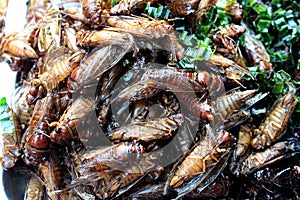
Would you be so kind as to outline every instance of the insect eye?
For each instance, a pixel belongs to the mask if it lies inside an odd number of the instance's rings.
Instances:
[[[57,127],[55,130],[56,133],[60,133],[61,131],[61,129]]]
[[[35,132],[33,136],[30,138],[28,142],[30,145],[31,146],[38,149],[47,149],[49,147],[50,143],[49,138],[45,136]]]
[[[71,128],[75,128],[76,126],[76,120],[72,120],[68,122],[68,124],[70,127]]]
[[[32,86],[29,91],[29,94],[35,96],[36,95],[38,91],[36,87],[37,86]]]
[[[26,99],[27,103],[30,105],[34,103],[35,99],[31,94],[27,94]]]
[[[68,131],[66,127],[65,126],[61,126],[59,134],[60,133],[63,137],[66,136],[68,133]]]
[[[43,86],[39,86],[39,91],[38,89],[39,94],[43,94],[44,93],[44,89]]]

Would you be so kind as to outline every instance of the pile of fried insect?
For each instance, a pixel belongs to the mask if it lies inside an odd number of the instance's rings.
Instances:
[[[160,1],[126,0],[116,1],[80,0],[54,1],[33,0],[28,2],[27,23],[22,31],[10,34],[3,34],[7,1],[3,0],[1,22],[2,33],[0,50],[2,62],[8,62],[13,71],[18,71],[16,87],[8,104],[10,117],[15,129],[11,134],[2,135],[3,154],[1,161],[5,170],[13,170],[23,165],[30,171],[24,199],[150,199],[231,198],[299,198],[299,145],[297,131],[288,128],[297,103],[294,97],[297,91],[291,82],[288,89],[275,99],[270,97],[270,91],[262,91],[246,84],[248,80],[255,80],[249,69],[258,65],[258,72],[272,72],[270,57],[262,44],[242,22],[243,6],[234,0],[222,7],[231,23],[221,25],[203,41],[199,43],[193,34],[197,32],[196,25],[207,19],[207,13],[220,1]],[[180,23],[185,25],[185,32],[175,28]],[[238,43],[239,37],[244,37],[245,44]],[[157,16],[151,15],[152,10]]]

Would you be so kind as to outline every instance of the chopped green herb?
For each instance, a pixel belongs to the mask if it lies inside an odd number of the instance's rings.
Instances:
[[[151,16],[157,19],[168,19],[170,12],[171,11],[164,6],[160,4],[159,4],[157,8],[151,6],[151,2],[147,2],[145,10],[145,14],[146,13]]]
[[[10,116],[8,112],[8,107],[6,102],[6,98],[4,97],[0,99],[0,134],[4,135],[9,134],[13,134],[14,132],[14,126],[10,118]]]
[[[117,0],[112,0],[111,3],[111,5],[112,7],[116,5],[118,2]]]
[[[248,27],[249,26],[253,30],[265,46],[271,58],[271,62],[275,64],[272,66],[276,69],[282,69],[282,65],[285,70],[284,66],[295,66],[298,64],[293,61],[297,61],[300,57],[298,53],[290,54],[295,47],[297,43],[300,39],[300,22],[299,18],[300,14],[300,4],[295,0],[273,0],[269,2],[264,3],[260,1],[256,0],[242,0],[242,4],[244,7],[244,15],[243,19]],[[249,15],[251,12],[251,18]]]

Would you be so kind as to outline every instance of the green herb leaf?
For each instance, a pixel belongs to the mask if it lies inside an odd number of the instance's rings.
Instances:
[[[168,19],[170,12],[171,11],[164,6],[160,4],[159,4],[157,8],[151,6],[151,2],[147,2],[145,10],[145,14],[146,13],[151,16],[157,19]]]
[[[14,126],[12,120],[11,122],[10,114],[8,112],[8,107],[6,103],[6,98],[4,97],[0,99],[0,134],[4,135],[9,134],[13,134],[14,132]]]
[[[272,93],[277,94],[282,94],[284,89],[284,82],[276,82],[272,91]]]
[[[4,97],[3,96],[0,100],[0,106],[2,106],[6,105],[6,98]]]
[[[116,0],[112,0],[111,3],[111,5],[112,7],[116,5],[117,3],[118,5],[118,1]]]
[[[297,43],[300,39],[300,22],[299,18],[300,14],[300,4],[295,0],[273,0],[264,4],[264,1],[252,0],[243,0],[242,3],[244,7],[244,16],[243,16],[245,24],[255,31],[256,35],[259,39],[265,46],[270,55],[274,68],[282,69],[282,66],[296,66],[295,60],[296,62],[300,57],[296,52],[291,53],[293,50],[293,44]],[[251,12],[251,17],[247,16]]]

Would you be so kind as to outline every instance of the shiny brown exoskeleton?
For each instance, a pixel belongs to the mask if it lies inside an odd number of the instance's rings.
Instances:
[[[206,93],[209,95],[213,95],[224,91],[224,85],[221,78],[215,74],[209,72],[204,70],[196,70],[193,72],[181,69],[169,68],[163,68],[159,69],[149,69],[142,79],[146,81],[146,85],[141,82],[134,85],[126,89],[121,95],[122,98],[126,98],[135,101],[139,99],[148,98],[157,94],[161,90],[165,89],[180,93],[181,92],[194,92],[203,94]]]
[[[201,141],[195,145],[189,153],[185,157],[178,166],[173,177],[170,182],[170,186],[174,187],[176,188],[180,186],[186,181],[193,177],[206,172],[208,168],[209,168],[217,163],[222,154],[226,153],[231,147],[233,140],[233,136],[229,133],[225,131],[221,131],[218,136],[208,135]]]
[[[182,75],[189,78],[189,82],[192,84],[195,82],[201,85],[201,87],[208,92],[210,96],[217,94],[221,92],[225,91],[223,82],[220,76],[217,75],[211,72],[211,73],[207,71],[203,70],[196,70],[192,72],[184,70],[179,70],[179,73],[182,73]],[[201,91],[202,89],[195,87],[196,91],[197,92],[198,92],[197,89]]]
[[[250,146],[251,144],[252,135],[252,131],[251,129],[252,127],[246,124],[247,125],[241,125],[240,128],[238,135],[238,138],[235,153],[234,151],[234,156],[235,158],[243,156],[246,152]]]
[[[198,5],[198,7],[196,13],[196,20],[197,22],[201,22],[203,18],[203,15],[218,1],[214,0],[201,0]]]
[[[8,133],[2,132],[2,136],[1,143],[2,150],[0,158],[1,163],[3,168],[6,170],[13,168],[20,157],[21,154],[20,149],[21,138],[22,136],[21,128],[19,119],[14,111],[9,108],[5,106],[7,109],[9,113],[8,118],[10,119],[6,119],[12,124],[10,125],[14,127],[12,131],[13,132]],[[3,115],[2,111],[0,114]]]
[[[176,95],[180,103],[184,105],[191,113],[195,114],[204,120],[213,120],[213,117],[211,107],[206,98],[203,98],[209,94],[214,96],[214,92],[222,92],[223,85],[219,77],[213,74],[212,75],[207,72],[201,72],[190,73],[182,71],[178,71],[173,68],[164,68],[160,69],[148,70],[148,72],[144,77],[146,84],[152,87],[159,88],[164,90],[171,91]],[[196,93],[201,93],[201,97],[197,98]],[[190,95],[194,93],[194,96]]]
[[[81,163],[78,170],[81,175],[87,175],[94,172],[99,172],[110,169],[123,169],[130,166],[129,159],[130,158],[134,160],[138,159],[140,154],[145,152],[145,148],[141,145],[136,143],[119,143],[114,145],[103,148],[101,148],[85,153],[81,158]]]
[[[78,32],[76,33],[77,43],[81,46],[86,47],[90,46],[91,47],[98,46],[96,47],[101,47],[109,45],[123,45],[130,41],[130,38],[128,33],[118,31],[118,29],[111,28],[107,28],[107,29],[98,30],[90,31],[84,31]]]
[[[22,131],[24,131],[27,127],[28,126],[32,115],[34,110],[34,105],[30,105],[27,103],[26,96],[28,93],[30,89],[30,85],[22,84],[24,85],[19,86],[12,95],[11,98],[11,108],[18,118],[19,119]]]
[[[240,23],[243,17],[243,7],[240,3],[236,2],[229,2],[231,3],[227,3],[225,8],[226,10],[232,18],[235,23],[238,24]]]
[[[55,191],[59,190],[63,183],[62,170],[60,165],[60,161],[58,158],[58,147],[54,145],[51,149],[51,154],[48,160],[47,160],[43,162],[38,165],[41,176],[43,179],[48,196],[53,200],[58,200],[62,198],[59,193]]]
[[[31,45],[28,41],[27,38],[22,35],[23,34],[18,35],[18,33],[13,33],[9,35],[2,35],[1,39],[0,40],[0,52],[2,53],[6,53],[9,55],[25,59],[34,59],[38,58],[38,56],[34,49],[33,49]]]
[[[111,132],[108,133],[108,135],[111,140],[118,141],[132,141],[145,142],[147,143],[158,140],[165,140],[171,138],[183,121],[183,117],[182,114],[176,114],[178,115],[173,115],[169,117],[151,120],[140,121],[132,123],[127,126],[116,129]]]
[[[86,85],[91,83],[101,77],[101,75],[110,69],[120,61],[124,56],[131,48],[131,43],[127,43],[119,46],[114,46],[110,45],[99,48],[97,48],[90,52],[77,68],[74,69],[71,74],[68,81],[68,88],[71,90],[77,90]]]
[[[283,142],[279,142],[269,147],[263,151],[258,152],[250,154],[247,158],[243,161],[241,171],[242,174],[248,174],[263,167],[276,161],[280,159],[284,158],[284,154],[290,149],[294,150],[293,149],[293,145],[292,142],[285,141]]]
[[[84,0],[81,2],[84,16],[88,19],[91,24],[96,25],[104,25],[106,24],[106,20],[109,16],[109,11],[111,8],[111,3],[110,1],[96,0]]]
[[[278,99],[273,105],[270,112],[266,117],[262,123],[260,124],[259,128],[254,130],[254,137],[251,142],[252,147],[258,149],[262,149],[267,146],[269,146],[275,142],[282,137],[285,132],[286,128],[287,128],[288,122],[296,106],[297,102],[294,100],[293,93],[289,91],[283,97]]]
[[[50,133],[50,138],[52,142],[60,144],[67,144],[69,145],[72,140],[74,140],[78,139],[77,127],[75,126],[79,126],[90,112],[94,109],[94,105],[93,101],[88,98],[83,98],[85,97],[80,96],[68,107],[60,118],[58,122],[53,122],[49,125],[55,129]]]
[[[300,186],[299,179],[300,168],[297,164],[296,157],[293,157],[288,159],[283,160],[279,165],[275,165],[263,168],[254,172],[254,173],[248,175],[248,178],[245,185],[242,190],[241,198],[251,198],[264,199],[268,198],[270,199],[274,198],[289,199],[296,199],[298,198]]]
[[[230,94],[224,96],[218,97],[215,103],[215,110],[218,115],[219,113],[219,115],[224,122],[225,122],[236,113],[240,112],[242,108],[242,107],[246,105],[247,101],[253,97],[256,91],[254,90],[246,90],[244,91],[236,91]]]
[[[244,34],[245,38],[245,43],[244,47],[248,55],[250,61],[252,65],[259,66],[259,71],[271,71],[272,69],[272,65],[270,61],[270,57],[266,49],[262,43],[262,42],[256,39],[254,34],[252,32],[248,31],[247,30]]]
[[[128,14],[126,15],[133,14],[138,14],[136,13],[142,11],[145,9],[146,5],[148,2],[152,4],[154,4],[158,2],[158,0],[119,0],[119,2],[114,6],[110,9],[110,13],[113,14]]]
[[[152,19],[141,17],[124,16],[126,15],[122,16],[112,16],[108,19],[108,23],[110,26],[122,29],[136,36],[146,37],[151,38],[155,38],[157,39],[168,35],[173,30],[173,26],[168,24],[164,21],[160,21],[155,19]]]
[[[84,53],[80,51],[75,53],[71,55],[66,48],[62,47],[63,48],[54,48],[53,52],[48,53],[53,56],[47,57],[48,61],[49,62],[45,63],[46,69],[44,73],[40,74],[38,78],[31,81],[31,87],[27,96],[27,102],[32,105],[37,99],[43,97],[46,93],[51,91],[57,87],[64,79],[70,75],[74,68],[78,66],[84,55]]]
[[[145,174],[141,173],[131,173],[120,171],[113,171],[102,175],[104,176],[102,177],[92,185],[95,185],[95,193],[98,198],[102,199],[111,198],[115,196],[116,195],[120,196],[119,195],[127,191],[127,187],[129,188],[133,186],[137,180],[141,178]]]
[[[45,161],[49,157],[50,149],[50,143],[51,143],[49,135],[50,133],[50,128],[49,123],[56,119],[57,115],[57,110],[56,101],[55,97],[53,93],[48,93],[44,99],[40,100],[36,103],[32,117],[28,128],[23,136],[22,141],[23,154],[22,156],[25,163],[29,165],[37,165],[41,162]]]
[[[116,85],[122,76],[128,71],[128,67],[123,67],[120,62],[108,71],[101,76],[97,89],[99,89],[99,93],[96,97],[96,103],[97,101],[96,109],[98,120],[102,129],[106,132],[113,129],[117,126],[114,119],[113,120],[111,105],[111,97],[116,86]]]
[[[195,13],[198,7],[198,5],[200,1],[198,0],[180,0],[178,1],[171,1],[167,3],[167,7],[171,12],[172,15],[180,17],[184,17]]]
[[[45,189],[41,179],[39,178],[37,174],[32,174],[29,178],[27,182],[25,193],[24,200],[34,200],[32,199],[39,200],[44,200],[45,198]]]
[[[243,26],[238,25],[234,24],[229,24],[225,26],[220,26],[218,32],[210,36],[213,42],[213,44],[216,48],[216,52],[235,62],[237,64],[233,67],[236,69],[240,69],[241,70],[238,66],[245,68],[247,67],[247,62],[245,58],[244,58],[238,45],[237,46],[237,41],[240,37],[246,30],[247,29]],[[222,59],[225,61],[227,61],[227,63],[230,63],[230,60]]]
[[[173,26],[161,20],[145,18],[146,17],[134,17],[128,16],[122,15],[124,16],[111,16],[108,20],[108,24],[113,27],[119,29],[119,31],[131,34],[137,38],[134,39],[148,39],[149,42],[154,43],[154,46],[162,46],[159,48],[165,49],[169,51],[179,60],[183,59],[184,53],[184,49],[178,41],[177,37],[173,31]],[[137,43],[144,48],[146,46],[141,43],[141,44]]]
[[[208,61],[217,66],[220,67],[220,72],[225,75],[224,76],[225,78],[233,81],[244,87],[239,81],[246,75],[251,76],[247,69],[244,67],[238,64],[234,61],[228,58],[227,58],[220,54],[213,54]]]
[[[201,187],[198,187],[198,188],[187,195],[188,198],[198,199],[198,198],[202,199],[211,198],[215,199],[222,198],[227,198],[225,197],[229,194],[229,190],[231,186],[232,182],[232,180],[227,176],[223,173],[221,173],[216,179],[215,181],[206,187],[205,188]]]
[[[38,53],[42,55],[48,51],[49,47],[52,45],[59,47],[61,42],[61,33],[62,15],[59,11],[57,7],[53,7],[51,8],[46,10],[46,12],[38,23],[37,38],[37,49]]]
[[[212,38],[216,43],[220,43],[221,42],[226,46],[225,41],[229,42],[230,41],[226,41],[231,38],[234,39],[238,39],[246,30],[247,29],[243,26],[238,25],[234,24],[229,24],[223,27],[219,27],[220,31],[219,30],[218,34],[212,36]],[[226,40],[224,41],[221,40]]]

